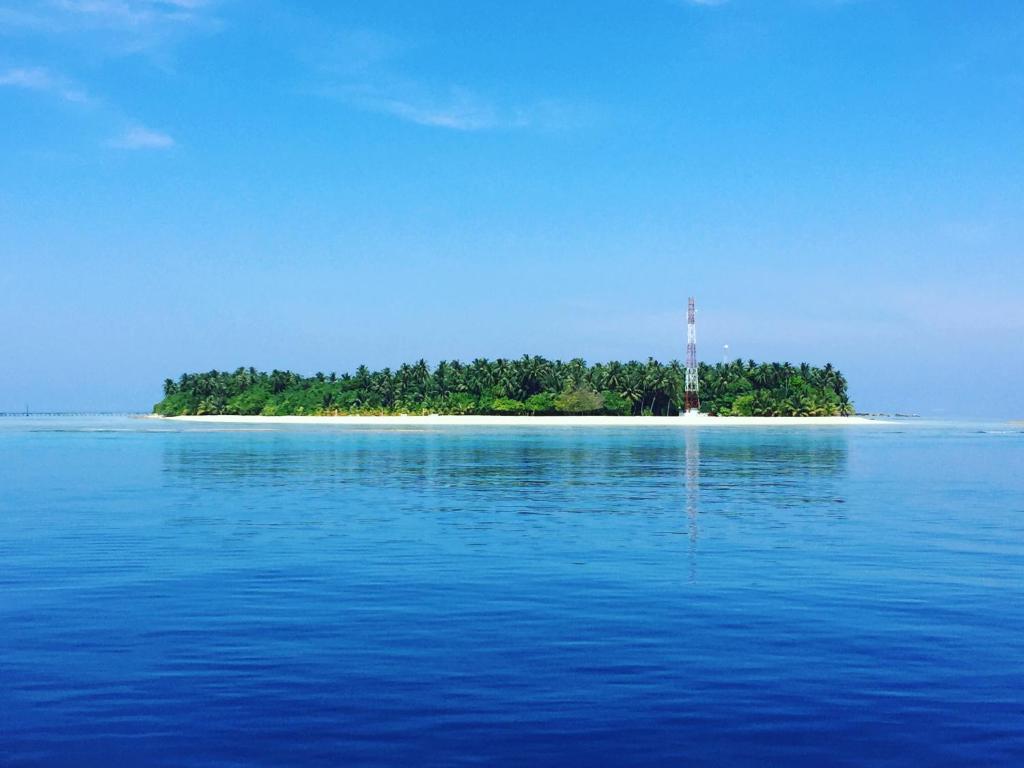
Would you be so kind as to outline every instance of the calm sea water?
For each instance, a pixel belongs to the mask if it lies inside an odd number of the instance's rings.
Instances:
[[[1024,429],[1007,425],[900,425],[891,427],[698,430],[554,428],[219,428],[126,419],[0,419],[0,763],[80,766],[397,765],[690,765],[981,766],[1024,765]]]

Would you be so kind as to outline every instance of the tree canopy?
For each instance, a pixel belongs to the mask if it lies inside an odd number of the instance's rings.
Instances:
[[[154,406],[154,412],[164,416],[233,414],[240,415],[532,414],[678,415],[683,402],[684,369],[677,360],[664,365],[656,360],[588,364],[580,358],[566,362],[528,355],[518,359],[476,359],[469,363],[442,361],[432,368],[425,360],[373,372],[361,365],[354,373],[301,375],[290,371],[259,372],[253,368],[185,374],[164,382],[164,399]],[[736,360],[714,365],[699,365],[701,411],[710,415],[767,416],[852,415],[845,377],[829,363],[822,367]]]

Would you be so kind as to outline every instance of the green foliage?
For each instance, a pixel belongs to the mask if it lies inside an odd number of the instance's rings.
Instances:
[[[478,403],[477,399],[466,393],[460,392],[452,394],[448,397],[445,408],[439,409],[446,413],[456,415],[466,415],[475,413]]]
[[[603,408],[604,400],[601,395],[585,384],[580,384],[571,389],[567,389],[559,395],[555,400],[556,409],[561,413],[574,414],[592,414],[600,412]]]
[[[167,416],[194,414],[331,415],[358,414],[544,414],[678,415],[682,399],[684,372],[678,361],[666,365],[653,360],[587,364],[583,360],[553,361],[532,355],[515,360],[441,361],[432,370],[424,360],[374,372],[362,365],[352,374],[317,374],[307,377],[288,371],[259,372],[252,368],[182,375],[178,380],[164,380],[164,399],[154,406],[154,413]],[[726,364],[699,366],[701,411],[714,415],[850,415],[853,411],[845,377],[829,364],[822,367],[736,360]]]
[[[618,393],[613,391],[605,391],[602,393],[603,403],[603,409],[606,414],[615,415],[628,415],[631,411],[631,403],[624,397]]]
[[[534,415],[544,415],[556,413],[556,398],[551,392],[542,392],[531,396],[526,400],[525,405],[527,411]]]
[[[526,407],[524,403],[514,399],[504,397],[500,397],[493,400],[491,407],[494,412],[498,414],[520,414],[526,412]]]
[[[228,400],[226,407],[226,413],[244,415],[260,415],[272,396],[267,389],[262,387],[252,387],[238,393]]]
[[[165,416],[174,416],[191,414],[195,412],[197,408],[197,403],[194,403],[187,393],[181,392],[176,392],[166,396],[163,400],[154,407],[154,413]]]
[[[734,399],[727,415],[738,416],[750,416],[754,415],[753,411],[755,398],[753,394],[742,394]]]

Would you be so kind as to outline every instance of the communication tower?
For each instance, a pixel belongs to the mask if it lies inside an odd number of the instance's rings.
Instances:
[[[688,304],[687,345],[685,380],[685,401],[684,414],[699,414],[699,392],[698,367],[696,350],[695,298],[689,297]]]

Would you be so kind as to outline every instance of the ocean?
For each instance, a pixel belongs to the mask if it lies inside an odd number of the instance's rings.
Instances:
[[[0,764],[90,766],[600,766],[1020,766],[1024,762],[1024,427],[1003,424],[906,422],[880,426],[704,429],[255,426],[71,417],[0,419]]]

